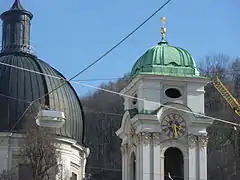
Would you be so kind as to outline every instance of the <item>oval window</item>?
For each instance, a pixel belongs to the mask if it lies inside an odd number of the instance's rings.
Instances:
[[[166,96],[168,96],[170,98],[177,98],[181,97],[181,93],[178,89],[174,88],[170,88],[165,91]]]

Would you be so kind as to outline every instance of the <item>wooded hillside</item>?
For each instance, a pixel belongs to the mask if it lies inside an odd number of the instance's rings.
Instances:
[[[120,126],[123,113],[123,103],[122,98],[116,95],[101,91],[96,91],[90,95],[82,98],[85,114],[85,145],[90,148],[90,154],[87,165],[87,173],[91,180],[121,180],[121,166],[120,141],[115,134],[116,131]],[[208,175],[210,180],[231,180],[240,179],[240,148],[240,135],[239,130],[234,131],[234,127],[223,123],[216,122],[208,130],[209,134],[208,153]],[[209,77],[214,77],[218,75],[234,96],[239,100],[240,92],[240,59],[233,59],[220,53],[219,55],[209,56],[205,58],[201,61],[200,68],[201,72]],[[205,102],[206,114],[214,117],[224,119],[230,121],[239,122],[239,118],[233,111],[213,86],[210,82],[205,88]],[[119,92],[122,88],[126,86],[128,82],[127,76],[115,82],[110,82],[107,84],[102,84],[101,87],[107,89]]]

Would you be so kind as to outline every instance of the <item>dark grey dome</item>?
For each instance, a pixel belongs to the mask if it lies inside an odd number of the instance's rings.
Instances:
[[[50,92],[64,82],[65,77],[49,65],[35,56],[31,54],[30,31],[30,22],[33,17],[31,13],[24,9],[19,0],[16,0],[9,10],[1,14],[0,17],[3,21],[2,30],[2,46],[0,54],[0,62],[19,67],[61,78],[62,79],[58,79],[18,69],[4,65],[0,65],[0,132],[7,131],[13,128],[13,127],[29,105],[29,103],[37,99]],[[58,110],[64,112],[67,119],[64,126],[56,132],[57,134],[75,139],[80,143],[83,143],[84,117],[80,101],[76,93],[70,83],[66,83],[66,84],[49,95],[41,99],[39,103],[47,106],[51,109]],[[30,115],[26,114],[17,125],[14,131],[21,131],[23,124]],[[39,109],[34,107],[30,109],[31,111],[31,115],[37,115]],[[15,99],[21,99],[21,101]]]
[[[0,65],[0,95],[2,94],[8,96],[30,102],[38,98],[51,91],[63,83],[63,80],[45,76],[3,65]],[[79,99],[76,93],[71,85],[68,83],[63,86],[41,100],[41,104],[49,106],[50,108],[65,112],[65,114],[67,119],[65,125],[56,133],[65,136],[70,137],[82,142],[83,134],[83,117],[81,104]],[[46,63],[42,61],[33,56],[24,53],[22,54],[19,53],[15,54],[0,55],[0,62],[28,69],[42,73],[66,79],[59,72]],[[16,100],[0,96],[0,131],[8,131],[16,122],[23,113],[29,104],[29,103]],[[24,118],[20,121],[24,122]],[[20,127],[21,123],[17,126]],[[38,112],[34,112],[35,115]]]

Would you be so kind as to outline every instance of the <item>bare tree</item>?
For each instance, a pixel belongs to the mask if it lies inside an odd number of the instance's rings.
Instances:
[[[83,97],[81,101],[84,107],[85,121],[86,122],[85,129],[86,127],[85,142],[86,146],[90,148],[90,154],[88,158],[86,170],[86,174],[90,175],[84,179],[99,180],[121,180],[121,171],[114,171],[110,169],[121,169],[120,142],[119,138],[116,136],[115,131],[120,128],[122,115],[124,112],[123,104],[123,100],[120,96],[102,91],[95,91],[95,92],[88,95],[90,96]],[[123,77],[115,82],[110,82],[105,84],[101,84],[100,87],[118,92],[128,84],[129,80],[128,74]],[[91,166],[98,167],[96,168],[91,168]]]
[[[28,128],[26,132],[26,135],[21,146],[21,154],[24,158],[25,163],[30,165],[32,173],[34,180],[40,180],[49,179],[52,175],[56,174],[56,170],[58,167],[58,159],[60,158],[60,154],[57,150],[55,139],[55,137],[51,134],[51,130],[41,127],[36,127],[38,126],[34,124]]]
[[[4,170],[0,175],[0,180],[12,180],[13,179],[12,176],[13,178],[13,173],[9,171]]]
[[[21,154],[23,158],[25,164],[27,164],[34,180],[46,180],[53,176],[57,174],[59,170],[58,163],[61,157],[59,150],[58,152],[59,145],[56,140],[56,138],[54,134],[54,130],[50,128],[38,127],[35,121],[36,113],[41,109],[41,105],[36,105],[29,109],[31,110],[26,114],[25,119],[24,129],[25,135],[22,143],[20,148]]]
[[[58,162],[61,161],[61,155],[59,150],[59,145],[56,140],[53,129],[50,128],[38,127],[35,121],[36,114],[40,109],[45,108],[39,104],[35,105],[30,108],[22,120],[24,123],[21,124],[21,128],[18,130],[24,135],[20,145],[20,156],[23,163],[18,165],[19,171],[19,180],[24,179],[43,180],[47,180],[52,178],[50,177],[56,177],[56,174],[59,173],[59,166]],[[13,172],[4,170],[0,175],[0,180],[11,180],[15,177],[14,175],[15,171]],[[16,127],[19,128],[20,126]]]
[[[232,126],[224,123],[215,122],[213,126],[208,129],[209,135],[209,142],[208,155],[210,164],[209,165],[209,175],[213,177],[210,179],[220,179],[216,176],[218,175],[221,177],[226,179],[239,178],[240,166],[239,159],[240,135],[239,131],[234,131]],[[236,99],[239,100],[240,94],[240,60],[238,59],[231,58],[228,56],[221,54],[214,55],[208,56],[203,60],[201,64],[201,68],[202,72],[209,77],[214,78],[217,76],[222,80],[224,84]],[[239,118],[234,111],[216,90],[211,83],[206,86],[205,101],[205,105],[206,113],[211,116],[224,119],[233,122],[239,123]],[[227,151],[225,154],[222,152]],[[213,161],[213,155],[215,159]]]

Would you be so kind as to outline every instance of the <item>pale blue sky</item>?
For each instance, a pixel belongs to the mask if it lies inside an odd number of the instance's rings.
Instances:
[[[66,77],[70,77],[74,75],[101,55],[133,29],[165,2],[162,0],[123,0],[119,1],[107,0],[77,0],[20,0],[23,6],[34,14],[31,31],[32,41],[35,44],[38,57],[44,60],[58,70],[63,73]],[[160,16],[167,16],[167,40],[172,45],[184,48],[192,54],[198,63],[205,55],[216,53],[223,53],[235,57],[240,56],[240,24],[239,20],[240,14],[240,4],[239,0],[172,0],[169,4],[128,40],[101,61],[76,79],[117,78],[130,71],[132,66],[138,58],[150,47],[156,45],[160,38]],[[12,4],[14,0],[0,0],[0,12],[7,10]],[[81,97],[91,89],[77,85],[73,85]],[[85,82],[97,86],[101,81]]]

